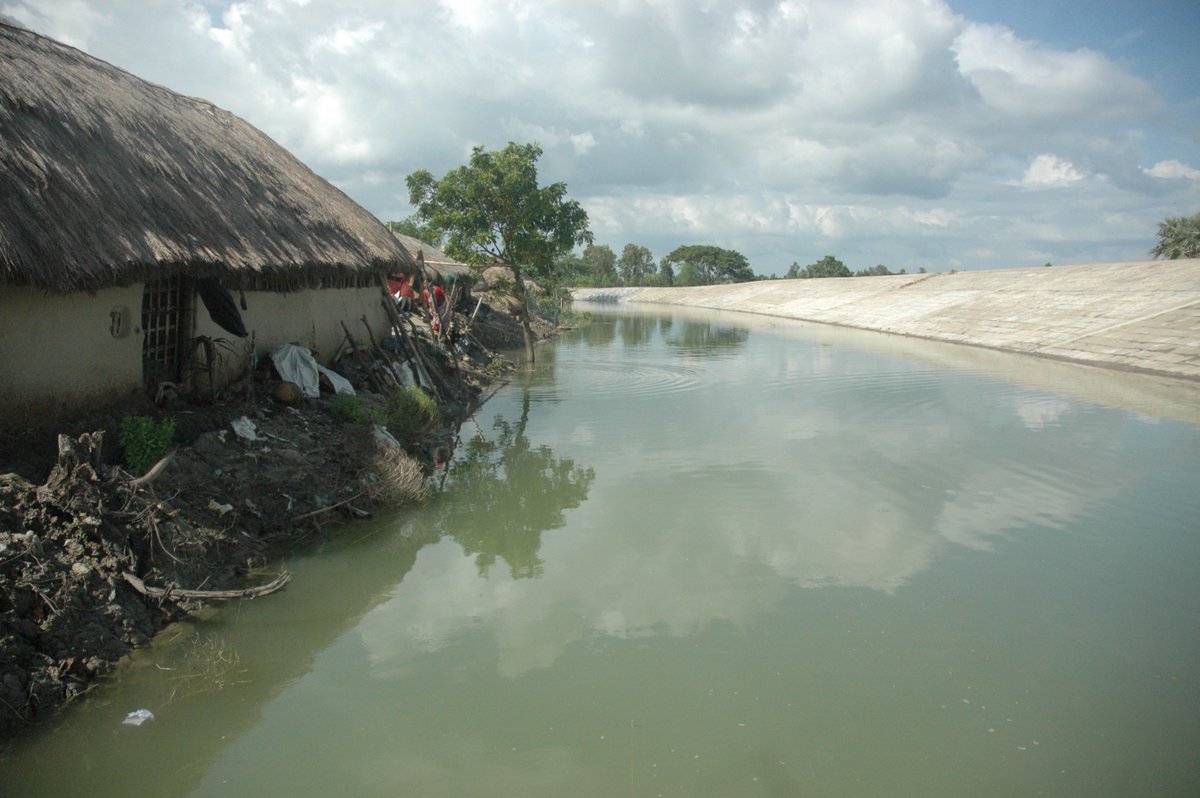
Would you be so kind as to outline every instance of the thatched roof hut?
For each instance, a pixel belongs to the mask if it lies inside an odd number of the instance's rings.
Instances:
[[[417,238],[397,232],[393,234],[414,259],[421,258],[427,270],[435,281],[447,284],[457,282],[473,283],[476,277],[468,265],[454,259],[440,249]]]
[[[376,272],[415,271],[414,260],[378,220],[249,123],[203,100],[182,96],[36,33],[0,22],[0,247],[0,285],[33,286],[57,293],[95,290],[179,274],[195,278],[216,277],[225,285],[289,290],[333,278],[362,278]]]

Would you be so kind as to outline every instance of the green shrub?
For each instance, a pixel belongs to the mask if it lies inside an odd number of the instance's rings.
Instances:
[[[129,416],[124,418],[121,425],[120,442],[124,450],[125,462],[133,473],[142,474],[149,470],[166,452],[172,441],[175,431],[175,420],[168,418],[157,420],[148,416]]]
[[[346,394],[336,394],[333,398],[330,409],[334,418],[343,423],[366,423],[376,425],[384,425],[387,421],[384,409],[377,405],[368,403],[356,395]]]
[[[435,400],[428,394],[417,386],[407,386],[389,394],[386,401],[386,416],[388,429],[396,436],[406,436],[420,433],[436,425],[439,419],[439,413]]]

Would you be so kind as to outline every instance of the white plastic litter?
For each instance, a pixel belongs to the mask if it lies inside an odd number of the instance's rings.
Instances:
[[[329,379],[336,393],[355,394],[355,390],[349,381],[335,372],[317,363],[311,352],[303,347],[289,343],[280,346],[271,355],[275,367],[281,378],[299,385],[305,397],[315,398],[320,395],[319,375],[323,374]]]
[[[154,716],[152,712],[146,709],[138,709],[127,714],[123,721],[123,725],[139,726],[149,720],[153,720]]]
[[[336,394],[344,394],[355,395],[355,390],[350,382],[345,378],[333,371],[325,367],[318,364],[317,369],[329,379],[334,388]]]
[[[373,436],[377,444],[382,448],[386,450],[395,450],[402,449],[402,446],[396,438],[384,427],[376,424],[373,429]]]
[[[410,359],[401,364],[396,364],[388,368],[392,374],[402,386],[408,386],[417,384],[414,378]]]
[[[257,441],[259,439],[254,422],[245,415],[231,422],[230,425],[237,436],[247,441]]]
[[[280,346],[271,355],[275,367],[281,378],[299,385],[305,397],[314,398],[319,396],[319,373],[315,359],[309,350],[294,344],[287,343]]]

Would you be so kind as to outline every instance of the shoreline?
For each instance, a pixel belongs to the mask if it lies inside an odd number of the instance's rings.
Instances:
[[[414,329],[427,369],[436,372],[438,421],[388,436],[366,418],[347,415],[332,394],[296,402],[270,398],[275,381],[266,373],[248,375],[244,392],[209,405],[182,405],[155,414],[180,420],[178,447],[145,476],[131,474],[115,461],[116,415],[100,428],[100,418],[80,419],[76,428],[58,436],[59,456],[49,472],[10,472],[12,457],[0,464],[0,748],[97,685],[131,651],[147,644],[167,625],[190,616],[226,592],[261,587],[284,575],[264,571],[265,565],[287,551],[315,543],[349,521],[417,501],[446,460],[460,425],[515,367],[496,353],[521,334],[509,318],[492,310],[488,323],[475,326],[467,350],[452,356],[424,327]],[[384,410],[388,399],[369,384],[366,367],[352,407]],[[249,437],[230,426],[235,421],[253,423]],[[539,338],[549,338],[554,328],[544,323]]]

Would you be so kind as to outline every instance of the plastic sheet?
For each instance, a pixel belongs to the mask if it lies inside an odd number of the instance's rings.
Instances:
[[[335,372],[318,364],[310,351],[297,345],[288,343],[280,346],[273,352],[271,357],[277,371],[282,379],[299,385],[304,395],[309,398],[317,398],[320,394],[320,375],[324,374],[333,386],[336,393],[355,394],[355,390],[349,381]]]

